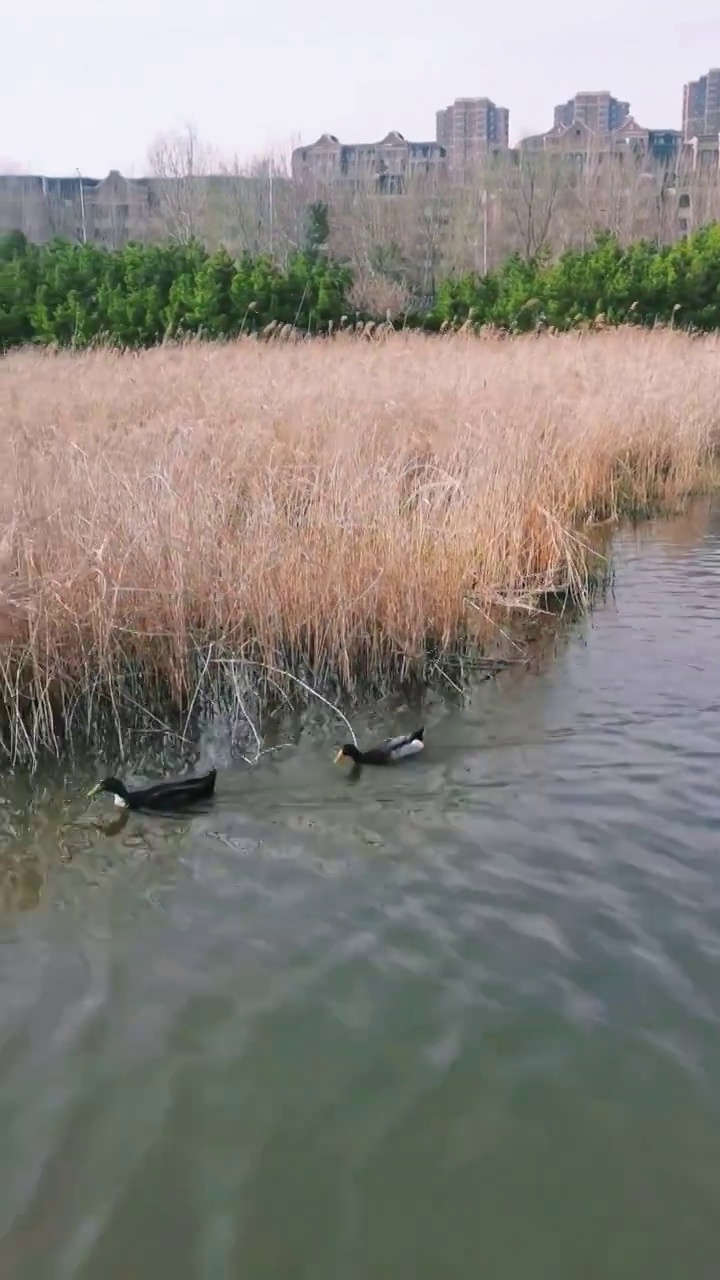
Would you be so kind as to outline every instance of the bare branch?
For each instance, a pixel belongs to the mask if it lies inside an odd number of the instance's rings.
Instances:
[[[209,189],[208,177],[212,169],[213,151],[200,141],[193,127],[188,124],[183,132],[166,134],[158,137],[149,149],[148,157],[151,168],[158,220],[164,232],[181,243],[186,243],[202,233]]]

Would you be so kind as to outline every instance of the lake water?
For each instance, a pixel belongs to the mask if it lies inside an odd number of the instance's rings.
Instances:
[[[108,798],[86,805],[87,772],[0,784],[0,1275],[5,1280],[230,1280],[495,1280],[716,1280],[720,1213],[720,513],[701,506],[685,517],[617,537],[615,592],[583,624],[562,628],[534,661],[477,686],[466,706],[436,692],[425,707],[427,754],[392,770],[365,770],[357,783],[331,761],[341,731],[311,717],[295,747],[263,758],[252,771],[236,760],[220,772],[212,812],[177,821],[133,815],[114,837],[92,826]],[[415,726],[416,713],[376,709],[355,721],[360,739]]]

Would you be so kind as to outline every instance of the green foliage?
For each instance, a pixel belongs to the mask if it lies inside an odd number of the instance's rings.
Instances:
[[[12,236],[0,243],[0,349],[31,342],[82,347],[99,340],[130,348],[150,346],[168,338],[192,334],[219,339],[262,328],[270,322],[294,324],[310,332],[326,331],[330,322],[337,323],[346,309],[345,297],[353,279],[350,270],[308,250],[293,255],[284,272],[268,257],[234,259],[223,249],[211,254],[197,242],[151,246],[129,244],[119,252],[57,240],[39,247]]]
[[[9,261],[22,256],[28,252],[29,244],[25,235],[21,230],[15,230],[10,232],[0,235],[0,262]]]
[[[137,348],[189,334],[220,339],[276,325],[291,324],[308,333],[327,332],[345,314],[354,314],[347,297],[353,280],[351,269],[327,256],[328,207],[319,202],[309,209],[305,246],[282,268],[268,256],[233,258],[223,249],[211,254],[200,243],[151,245],[130,244],[117,252],[56,240],[41,246],[30,244],[19,232],[0,237],[0,350],[27,343],[85,346],[96,341]],[[469,274],[441,282],[431,310],[408,315],[407,325],[434,330],[469,320],[473,325],[491,324],[518,333],[545,323],[564,330],[602,316],[607,323],[670,324],[702,330],[720,329],[720,224],[714,224],[668,248],[642,241],[623,249],[609,233],[599,234],[590,252],[569,251],[553,262],[541,256],[529,261],[517,254],[485,277]],[[390,277],[403,266],[396,246],[388,246],[380,264]]]
[[[474,324],[493,324],[512,331],[526,331],[541,323],[565,330],[603,316],[606,323],[617,324],[631,321],[638,324],[672,323],[679,327],[707,330],[720,328],[720,224],[714,224],[669,247],[642,241],[623,249],[610,233],[599,233],[591,251],[568,251],[553,263],[543,256],[529,261],[516,254],[495,272],[484,277],[469,275],[443,284],[437,294],[433,315],[434,324],[467,319],[471,312]]]
[[[315,201],[308,207],[304,250],[307,257],[317,258],[320,254],[327,253],[330,231],[329,211],[328,204],[322,201]]]

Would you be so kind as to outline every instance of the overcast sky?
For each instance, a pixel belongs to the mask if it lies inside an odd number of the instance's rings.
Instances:
[[[111,167],[136,176],[148,171],[147,150],[155,135],[192,124],[203,141],[242,161],[311,141],[326,130],[348,142],[377,140],[394,127],[416,141],[435,137],[435,111],[459,96],[488,96],[510,109],[511,139],[551,127],[553,105],[580,90],[606,89],[630,102],[634,116],[646,127],[680,127],[683,83],[720,64],[720,2],[697,0],[691,5],[671,5],[668,0],[608,0],[592,6],[572,0],[517,0],[490,4],[469,0],[206,0],[128,0],[112,5],[102,0],[22,0],[3,23],[2,68],[0,74],[0,168],[59,174],[76,171],[101,178]]]

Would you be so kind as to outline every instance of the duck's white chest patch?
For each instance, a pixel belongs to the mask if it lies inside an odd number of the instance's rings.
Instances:
[[[127,802],[121,796],[114,793],[114,803],[116,807],[127,808]]]

